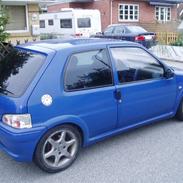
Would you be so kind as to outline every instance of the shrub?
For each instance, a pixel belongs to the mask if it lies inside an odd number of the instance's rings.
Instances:
[[[9,19],[5,10],[5,7],[1,4],[1,0],[0,2],[0,42],[4,42],[9,36],[9,35],[6,31],[6,26],[8,22],[8,18]]]
[[[183,46],[183,34],[180,34],[177,40],[178,41],[176,41],[173,43],[170,44],[173,46]]]

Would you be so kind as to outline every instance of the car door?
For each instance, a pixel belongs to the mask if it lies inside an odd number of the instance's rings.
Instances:
[[[88,128],[90,137],[91,138],[106,132],[111,131],[117,126],[117,105],[116,101],[114,97],[115,86],[113,80],[112,68],[109,57],[107,53],[106,49],[93,49],[95,50],[85,51],[81,52],[72,54],[66,66],[64,83],[65,87],[64,97],[62,99],[62,105],[65,106],[62,111],[62,115],[67,114],[71,114],[78,117],[85,123]]]
[[[116,70],[117,86],[117,91],[119,99],[118,102],[118,121],[119,119],[118,127],[126,127],[135,125],[139,123],[145,123],[155,119],[160,119],[173,114],[173,110],[175,102],[176,96],[176,81],[174,77],[167,79],[164,76],[164,68],[161,63],[148,52],[142,48],[136,47],[111,47],[110,49],[111,55],[115,63]]]

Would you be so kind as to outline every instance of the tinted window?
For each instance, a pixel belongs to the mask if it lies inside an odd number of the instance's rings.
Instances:
[[[163,77],[164,72],[163,68],[156,59],[151,56],[150,54],[143,50],[139,48],[113,48],[111,49],[113,57],[114,58],[118,74],[119,82],[122,83],[138,81],[143,80],[151,79],[155,79]]]
[[[50,19],[49,21],[48,19],[48,25],[53,26],[54,25],[54,21]]]
[[[60,27],[63,28],[72,28],[72,19],[61,19],[60,22]]]
[[[40,20],[40,28],[45,28],[45,20]]]
[[[112,77],[111,66],[105,50],[99,50],[95,51],[92,51],[80,53],[72,55],[70,59],[66,70],[65,83],[66,90],[79,90],[103,86],[112,85]]]
[[[22,50],[18,50],[14,48],[12,48],[8,55],[5,56],[0,58],[0,93],[7,95],[14,96],[20,96],[25,90],[42,65],[44,60],[45,60],[45,56],[44,55],[31,52],[24,51]]]
[[[91,19],[89,18],[78,18],[77,20],[78,28],[90,28],[91,26]]]

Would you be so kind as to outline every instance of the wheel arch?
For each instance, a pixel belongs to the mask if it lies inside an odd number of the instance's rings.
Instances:
[[[88,144],[89,138],[89,130],[85,122],[80,118],[76,116],[70,115],[63,115],[65,116],[61,116],[54,118],[53,118],[49,120],[44,123],[44,126],[46,126],[46,131],[42,136],[41,138],[43,137],[45,133],[47,133],[47,131],[51,129],[56,127],[57,126],[66,125],[70,125],[75,127],[76,128],[77,128],[81,135],[82,139],[82,146],[86,146]]]

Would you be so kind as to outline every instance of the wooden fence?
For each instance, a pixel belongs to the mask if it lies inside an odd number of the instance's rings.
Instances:
[[[179,37],[179,33],[173,32],[157,32],[157,39],[160,44],[164,44],[168,45],[177,41]]]

